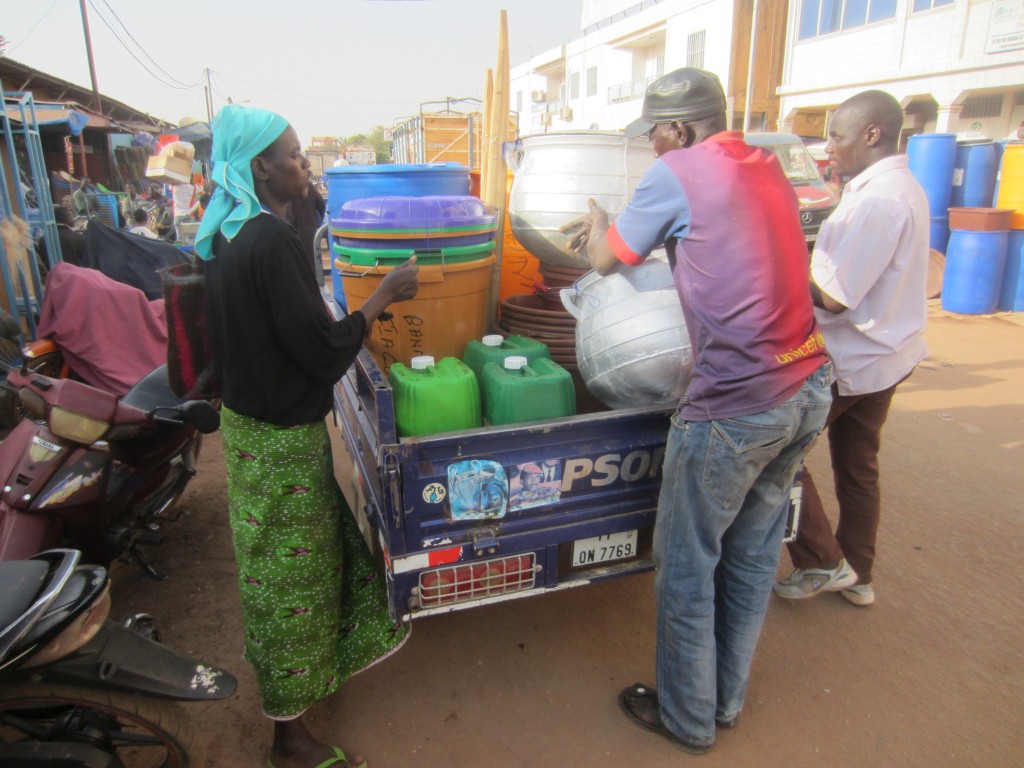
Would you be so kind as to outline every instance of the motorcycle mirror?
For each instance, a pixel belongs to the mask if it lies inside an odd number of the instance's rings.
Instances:
[[[180,409],[185,419],[203,434],[209,434],[218,431],[220,423],[220,413],[212,404],[205,400],[194,400],[186,403]]]

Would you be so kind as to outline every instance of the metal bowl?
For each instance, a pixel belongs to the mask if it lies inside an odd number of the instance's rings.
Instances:
[[[592,271],[561,293],[565,307],[576,319],[576,355],[580,372],[590,392],[610,408],[675,406],[685,393],[692,373],[693,357],[689,337],[669,266],[662,256],[650,256],[643,264],[604,276]]]
[[[643,175],[655,159],[647,139],[627,140],[620,132],[600,131],[568,131],[526,136],[515,141],[507,155],[514,177],[509,198],[509,220],[516,239],[544,265],[590,269],[586,257],[573,253],[569,247],[569,239],[559,231],[561,227],[589,213],[588,199],[594,199],[597,204],[614,216],[624,208]]]

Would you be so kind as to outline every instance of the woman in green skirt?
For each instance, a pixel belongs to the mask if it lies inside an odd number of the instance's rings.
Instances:
[[[223,401],[221,429],[228,476],[228,498],[243,610],[246,656],[256,674],[264,713],[275,723],[267,765],[273,768],[301,768],[361,765],[362,759],[347,758],[342,750],[314,738],[301,719],[305,710],[355,673],[394,652],[406,638],[407,627],[389,620],[385,587],[335,480],[325,418],[331,410],[332,387],[353,361],[370,326],[391,302],[413,299],[418,287],[415,259],[392,270],[359,310],[336,322],[321,297],[317,277],[294,230],[286,221],[289,205],[309,194],[310,167],[293,128],[279,114],[230,104],[219,112],[213,124],[213,178],[218,185],[198,231],[196,252],[206,263],[210,326]]]

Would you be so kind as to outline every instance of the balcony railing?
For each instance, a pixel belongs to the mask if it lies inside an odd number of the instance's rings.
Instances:
[[[608,87],[608,103],[617,103],[642,98],[649,84],[662,75],[659,73],[646,78],[613,85]]]

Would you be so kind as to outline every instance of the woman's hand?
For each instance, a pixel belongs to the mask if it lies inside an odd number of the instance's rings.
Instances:
[[[418,267],[416,263],[416,257],[412,256],[409,260],[391,270],[383,279],[376,292],[382,292],[387,300],[386,305],[395,302],[410,300],[416,296],[418,289]]]
[[[394,268],[382,279],[380,284],[377,288],[358,310],[365,318],[368,332],[373,323],[385,313],[385,309],[392,303],[410,300],[416,296],[418,289],[418,268],[415,255],[406,262]]]

